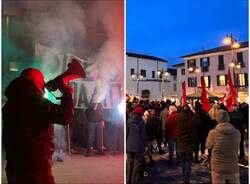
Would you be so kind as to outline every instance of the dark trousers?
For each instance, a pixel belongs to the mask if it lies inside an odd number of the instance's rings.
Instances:
[[[28,171],[30,172],[18,171],[6,171],[6,172],[8,183],[15,183],[38,184],[55,184],[54,177],[53,177],[51,169],[50,169],[46,171],[36,172]]]
[[[240,156],[242,159],[245,155],[244,146],[244,132],[241,132],[241,136],[240,145]]]
[[[137,153],[133,152],[127,152],[126,172],[126,183],[129,184],[137,184],[139,183],[142,171],[143,163],[144,159],[144,155],[142,154]]]
[[[195,145],[194,151],[195,155],[195,160],[198,161],[199,150],[201,150],[201,154],[205,154],[205,149],[206,149],[205,145],[206,141],[206,137],[201,137],[197,138]]]
[[[147,141],[146,155],[147,153],[148,156],[151,163],[153,161],[152,154],[153,145],[153,141]]]
[[[191,151],[187,151],[185,152],[180,152],[179,155],[180,153],[180,158],[182,167],[183,181],[183,183],[189,183],[190,179],[191,171],[191,167],[193,155],[193,152]]]
[[[93,123],[94,122],[89,122],[88,127],[89,132],[88,141],[87,150],[89,151],[91,147],[92,146],[93,146],[95,139],[97,143],[97,152],[103,152],[103,126],[101,122]]]
[[[170,161],[173,160],[174,152],[175,149],[176,151],[176,159],[178,165],[180,161],[179,151],[178,153],[177,149],[178,151],[178,146],[176,140],[174,139],[168,139],[169,156],[169,159]]]

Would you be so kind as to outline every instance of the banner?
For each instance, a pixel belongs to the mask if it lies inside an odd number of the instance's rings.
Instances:
[[[41,63],[39,64],[41,72],[44,74],[45,80],[46,82],[53,79],[67,70],[67,66],[73,57],[77,58],[81,63],[84,67],[87,72],[87,79],[76,79],[70,82],[70,86],[73,87],[74,91],[73,97],[74,103],[74,108],[87,108],[88,105],[91,99],[97,84],[96,77],[96,73],[92,72],[95,65],[85,60],[70,54],[64,54],[38,43],[35,48],[35,52],[36,56],[40,58]],[[104,108],[111,108],[117,106],[123,98],[122,89],[122,84],[118,81],[113,82],[108,82],[108,89],[105,98],[102,102]]]
[[[186,91],[186,87],[185,80],[182,84],[182,105],[184,108],[187,104],[187,100]]]

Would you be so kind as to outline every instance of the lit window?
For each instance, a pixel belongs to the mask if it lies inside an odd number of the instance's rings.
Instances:
[[[210,87],[210,76],[204,76],[205,85],[207,88]]]
[[[226,76],[222,75],[220,76],[219,77],[220,85],[225,86],[226,84],[225,77]]]
[[[238,74],[238,85],[241,86],[246,86],[245,77],[246,76],[242,73],[243,74]]]
[[[220,86],[226,86],[227,82],[227,76],[225,75],[217,75],[217,85]]]

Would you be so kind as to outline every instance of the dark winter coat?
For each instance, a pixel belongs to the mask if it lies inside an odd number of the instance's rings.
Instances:
[[[141,115],[135,113],[131,115],[127,122],[126,141],[126,151],[129,152],[133,152],[141,154],[143,154],[145,150],[146,142],[146,133],[144,120],[143,120]]]
[[[157,118],[155,117],[151,117],[147,120],[146,125],[146,133],[147,141],[152,141],[156,138],[156,134],[157,124],[156,125]]]
[[[178,148],[180,151],[181,152],[191,151],[194,149],[195,141],[197,136],[197,132],[196,131],[199,124],[199,118],[191,113],[192,112],[181,112],[177,115],[176,120],[177,124],[176,135]]]
[[[244,130],[245,132],[244,118],[242,113],[236,110],[236,111],[231,112],[229,113],[230,117],[230,122],[236,129],[240,131],[241,135],[241,138],[244,139]]]
[[[33,82],[17,78],[9,84],[5,92],[5,95],[8,100],[2,110],[3,114],[4,127],[3,128],[3,140],[6,153],[7,162],[6,171],[31,172],[29,171],[36,172],[45,171],[51,168],[52,160],[52,156],[54,149],[54,132],[53,123],[56,123],[65,125],[71,122],[73,118],[73,101],[70,94],[63,96],[61,103],[61,105],[57,105],[44,98],[42,93],[37,89]]]
[[[197,112],[196,113],[196,114],[199,118],[200,119],[200,123],[197,127],[197,135],[199,139],[206,139],[207,135],[208,137],[208,132],[216,126],[211,122],[211,121],[207,113],[202,110],[201,110]]]

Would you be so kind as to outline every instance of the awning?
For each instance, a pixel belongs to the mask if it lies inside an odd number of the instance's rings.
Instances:
[[[223,97],[225,93],[221,93],[213,91],[207,90],[208,97],[211,98],[219,98]],[[199,90],[195,93],[192,93],[187,95],[187,98],[200,98],[201,96],[201,90]]]

